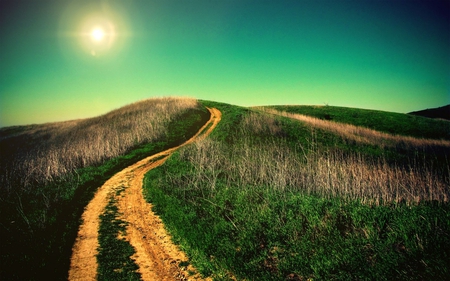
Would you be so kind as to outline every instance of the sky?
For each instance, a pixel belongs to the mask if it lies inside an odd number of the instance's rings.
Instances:
[[[448,0],[437,1],[390,0],[293,0],[289,1],[241,0],[88,0],[0,0],[0,127],[59,121],[97,116],[130,103],[147,98],[166,96],[185,96],[246,106],[295,104],[302,105],[325,105],[354,107],[406,113],[412,111],[450,104],[450,4]]]

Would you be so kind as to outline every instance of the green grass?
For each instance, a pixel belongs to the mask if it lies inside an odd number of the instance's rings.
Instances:
[[[414,115],[380,111],[341,107],[329,106],[267,106],[277,110],[306,115],[322,119],[364,127],[392,134],[404,135],[422,138],[441,139],[450,140],[450,125],[448,121],[431,119]]]
[[[211,276],[216,280],[230,280],[232,275],[239,280],[335,280],[445,280],[450,273],[450,204],[441,202],[423,202],[416,204],[385,202],[381,205],[367,205],[355,200],[303,192],[302,187],[286,188],[260,184],[240,184],[236,171],[228,169],[243,159],[245,155],[232,155],[231,147],[243,145],[239,131],[243,124],[243,117],[250,113],[248,109],[222,104],[202,101],[207,106],[213,106],[222,111],[222,120],[210,136],[217,143],[221,143],[220,154],[206,153],[206,159],[226,157],[218,162],[216,170],[208,169],[200,170],[189,160],[196,150],[176,153],[162,166],[149,172],[145,179],[145,194],[163,220],[176,242],[186,251],[192,263],[205,275]],[[283,130],[271,137],[264,134],[255,134],[249,141],[256,145],[277,140],[291,147],[300,144],[307,148],[310,143],[311,131],[301,123],[282,118],[276,118]],[[353,147],[325,132],[315,134],[314,146],[350,152],[354,149],[359,153],[371,157],[378,157],[379,153],[395,162],[398,156],[396,151],[386,154],[367,147],[362,149]],[[230,160],[229,165],[221,165]]]
[[[203,274],[214,276],[218,281],[230,271],[239,279],[256,280],[286,280],[290,275],[317,280],[443,280],[450,273],[447,262],[450,257],[450,240],[448,235],[450,228],[449,205],[439,206],[428,204],[412,207],[404,205],[394,208],[387,206],[370,207],[356,202],[347,202],[337,199],[326,199],[316,196],[297,194],[273,194],[262,188],[241,189],[237,187],[219,186],[216,194],[207,199],[203,198],[198,194],[185,195],[149,181],[149,198],[156,205],[155,209],[176,239],[189,254],[193,264],[199,268]],[[147,178],[160,178],[164,176],[164,172],[152,171]]]
[[[135,253],[134,248],[126,240],[117,238],[120,235],[125,237],[127,224],[125,221],[118,219],[118,209],[116,205],[116,196],[119,196],[125,189],[122,187],[117,189],[115,194],[111,194],[109,200],[108,204],[100,218],[99,241],[99,254],[97,255],[98,265],[98,280],[103,281],[118,280],[141,280],[141,275],[137,272],[138,267],[130,257]]]
[[[0,213],[0,232],[2,242],[0,246],[0,278],[7,280],[66,280],[70,264],[71,250],[76,237],[81,216],[85,206],[89,203],[98,187],[117,172],[143,158],[179,144],[193,135],[204,125],[209,118],[209,112],[204,108],[190,110],[169,124],[169,133],[163,138],[158,141],[137,146],[126,154],[107,161],[97,166],[91,166],[79,169],[72,175],[57,179],[50,184],[43,186],[36,185],[30,192],[7,198],[1,198]],[[56,198],[49,207],[43,197]]]

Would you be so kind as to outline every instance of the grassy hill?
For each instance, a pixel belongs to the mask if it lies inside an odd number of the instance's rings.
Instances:
[[[99,117],[74,121],[15,127],[0,128],[0,238],[0,280],[66,280],[70,262],[71,251],[77,232],[83,210],[97,189],[110,177],[117,172],[143,158],[183,142],[196,133],[201,126],[209,119],[209,112],[194,99],[174,98],[144,100],[118,109]]]
[[[448,122],[401,114],[336,107],[280,106],[261,108],[245,108],[217,102],[173,99],[152,99],[134,104],[96,118],[57,123],[4,128],[0,129],[0,165],[1,171],[0,224],[0,280],[66,280],[71,251],[83,209],[99,186],[116,172],[142,158],[182,142],[193,134],[210,116],[205,106],[218,108],[222,113],[222,120],[207,139],[184,148],[175,154],[162,166],[146,174],[144,192],[181,248],[188,253],[191,261],[203,274],[218,280],[428,280],[445,280],[450,273],[450,206],[449,131]],[[298,118],[298,113],[319,119]]]
[[[174,237],[188,253],[197,269],[217,280],[353,280],[439,280],[447,278],[449,273],[450,244],[449,179],[448,160],[438,157],[442,150],[449,156],[450,146],[446,143],[437,149],[417,150],[403,144],[403,140],[391,147],[350,141],[344,136],[294,119],[230,105],[203,101],[205,105],[216,107],[222,111],[222,121],[207,140],[183,149],[166,162],[164,166],[149,172],[146,178],[146,195]],[[394,114],[391,122],[395,126],[404,122],[403,116]]]
[[[450,120],[450,104],[448,105],[436,108],[427,109],[418,111],[411,112],[408,114],[426,117],[430,118],[434,118]]]
[[[442,139],[450,140],[450,128],[449,123],[443,120],[435,120],[414,115],[363,109],[341,107],[329,106],[268,106],[271,108],[282,111],[310,116],[325,120],[331,120],[336,122],[345,123],[368,128],[392,134],[409,136],[421,138]]]

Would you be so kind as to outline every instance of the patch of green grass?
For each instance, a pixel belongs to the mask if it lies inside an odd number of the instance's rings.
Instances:
[[[45,186],[36,185],[29,191],[21,193],[17,191],[17,196],[0,197],[0,235],[2,242],[0,246],[0,278],[7,280],[63,280],[67,279],[73,244],[75,240],[84,208],[93,197],[96,190],[115,173],[143,158],[177,145],[188,139],[204,125],[210,116],[206,108],[191,109],[169,124],[169,133],[163,138],[155,142],[140,145],[131,150],[125,155],[108,160],[97,166],[91,166],[79,169],[75,173],[64,178],[55,179],[52,183]],[[52,203],[46,206],[46,202]]]
[[[211,136],[221,141],[224,141],[228,143],[233,143],[233,133],[238,129],[243,115],[251,111],[248,108],[222,103],[210,101],[200,100],[201,104],[207,107],[214,107],[219,109],[222,113],[222,115],[226,114],[226,118],[222,119],[218,124],[216,128],[211,132]]]
[[[148,173],[146,177],[146,196],[155,206],[155,210],[161,217],[176,241],[186,250],[193,264],[198,267],[202,274],[211,275],[217,279],[231,271],[238,279],[255,280],[285,280],[291,276],[321,280],[442,280],[450,273],[447,261],[450,257],[450,204],[423,203],[417,206],[398,205],[394,206],[370,206],[337,198],[325,199],[318,196],[295,193],[274,192],[271,187],[255,186],[244,187],[229,186],[224,182],[217,184],[215,191],[189,186],[175,188],[163,180],[168,171],[178,171],[178,176],[183,177],[191,170],[188,163],[183,163],[175,154],[165,165]]]
[[[353,108],[330,106],[267,106],[277,110],[306,115],[326,120],[331,120],[336,122],[345,123],[368,128],[392,134],[404,135],[422,138],[441,139],[450,140],[450,126],[448,121],[431,119],[414,115],[397,113]]]
[[[141,280],[140,274],[137,272],[138,267],[130,257],[135,253],[134,248],[124,239],[118,236],[125,236],[127,223],[125,221],[118,219],[118,209],[116,205],[115,197],[120,195],[125,189],[121,188],[116,191],[116,194],[111,194],[108,204],[104,212],[100,217],[99,242],[99,252],[97,256],[98,266],[98,280]]]

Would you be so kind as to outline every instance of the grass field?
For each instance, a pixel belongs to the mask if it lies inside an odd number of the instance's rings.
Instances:
[[[381,146],[368,143],[350,142],[346,137],[324,128],[317,128],[306,122],[224,104],[204,102],[208,106],[215,106],[224,113],[221,122],[209,139],[190,147],[185,148],[168,160],[164,166],[149,172],[146,178],[146,195],[173,235],[190,256],[194,264],[206,275],[212,276],[217,280],[324,280],[443,280],[449,275],[450,242],[449,173],[447,158],[441,156],[442,149],[449,156],[450,147],[438,145],[438,149],[417,150],[399,146]]]
[[[190,257],[190,262],[204,274],[218,280],[444,280],[450,275],[450,162],[450,127],[447,122],[402,114],[346,108],[299,106],[273,106],[262,108],[245,108],[227,104],[189,99],[163,98],[135,103],[96,118],[38,125],[0,128],[0,235],[0,280],[67,280],[71,251],[83,209],[100,186],[115,173],[142,158],[181,143],[194,134],[210,118],[205,106],[218,108],[222,113],[222,120],[207,139],[180,149],[162,166],[146,174],[144,192],[175,240]],[[100,245],[98,277],[102,280],[139,280],[135,265],[129,258],[134,251],[130,244],[118,238],[124,230],[123,221],[117,220],[117,209],[112,198],[101,218],[99,241]]]
[[[145,157],[181,143],[194,134],[209,119],[209,112],[194,99],[176,98],[149,99],[148,100],[129,105],[96,118],[49,124],[4,128],[0,132],[0,141],[1,153],[0,162],[1,170],[0,223],[1,245],[0,276],[2,280],[62,280],[67,278],[72,247],[76,236],[82,212],[98,187],[115,173]]]

